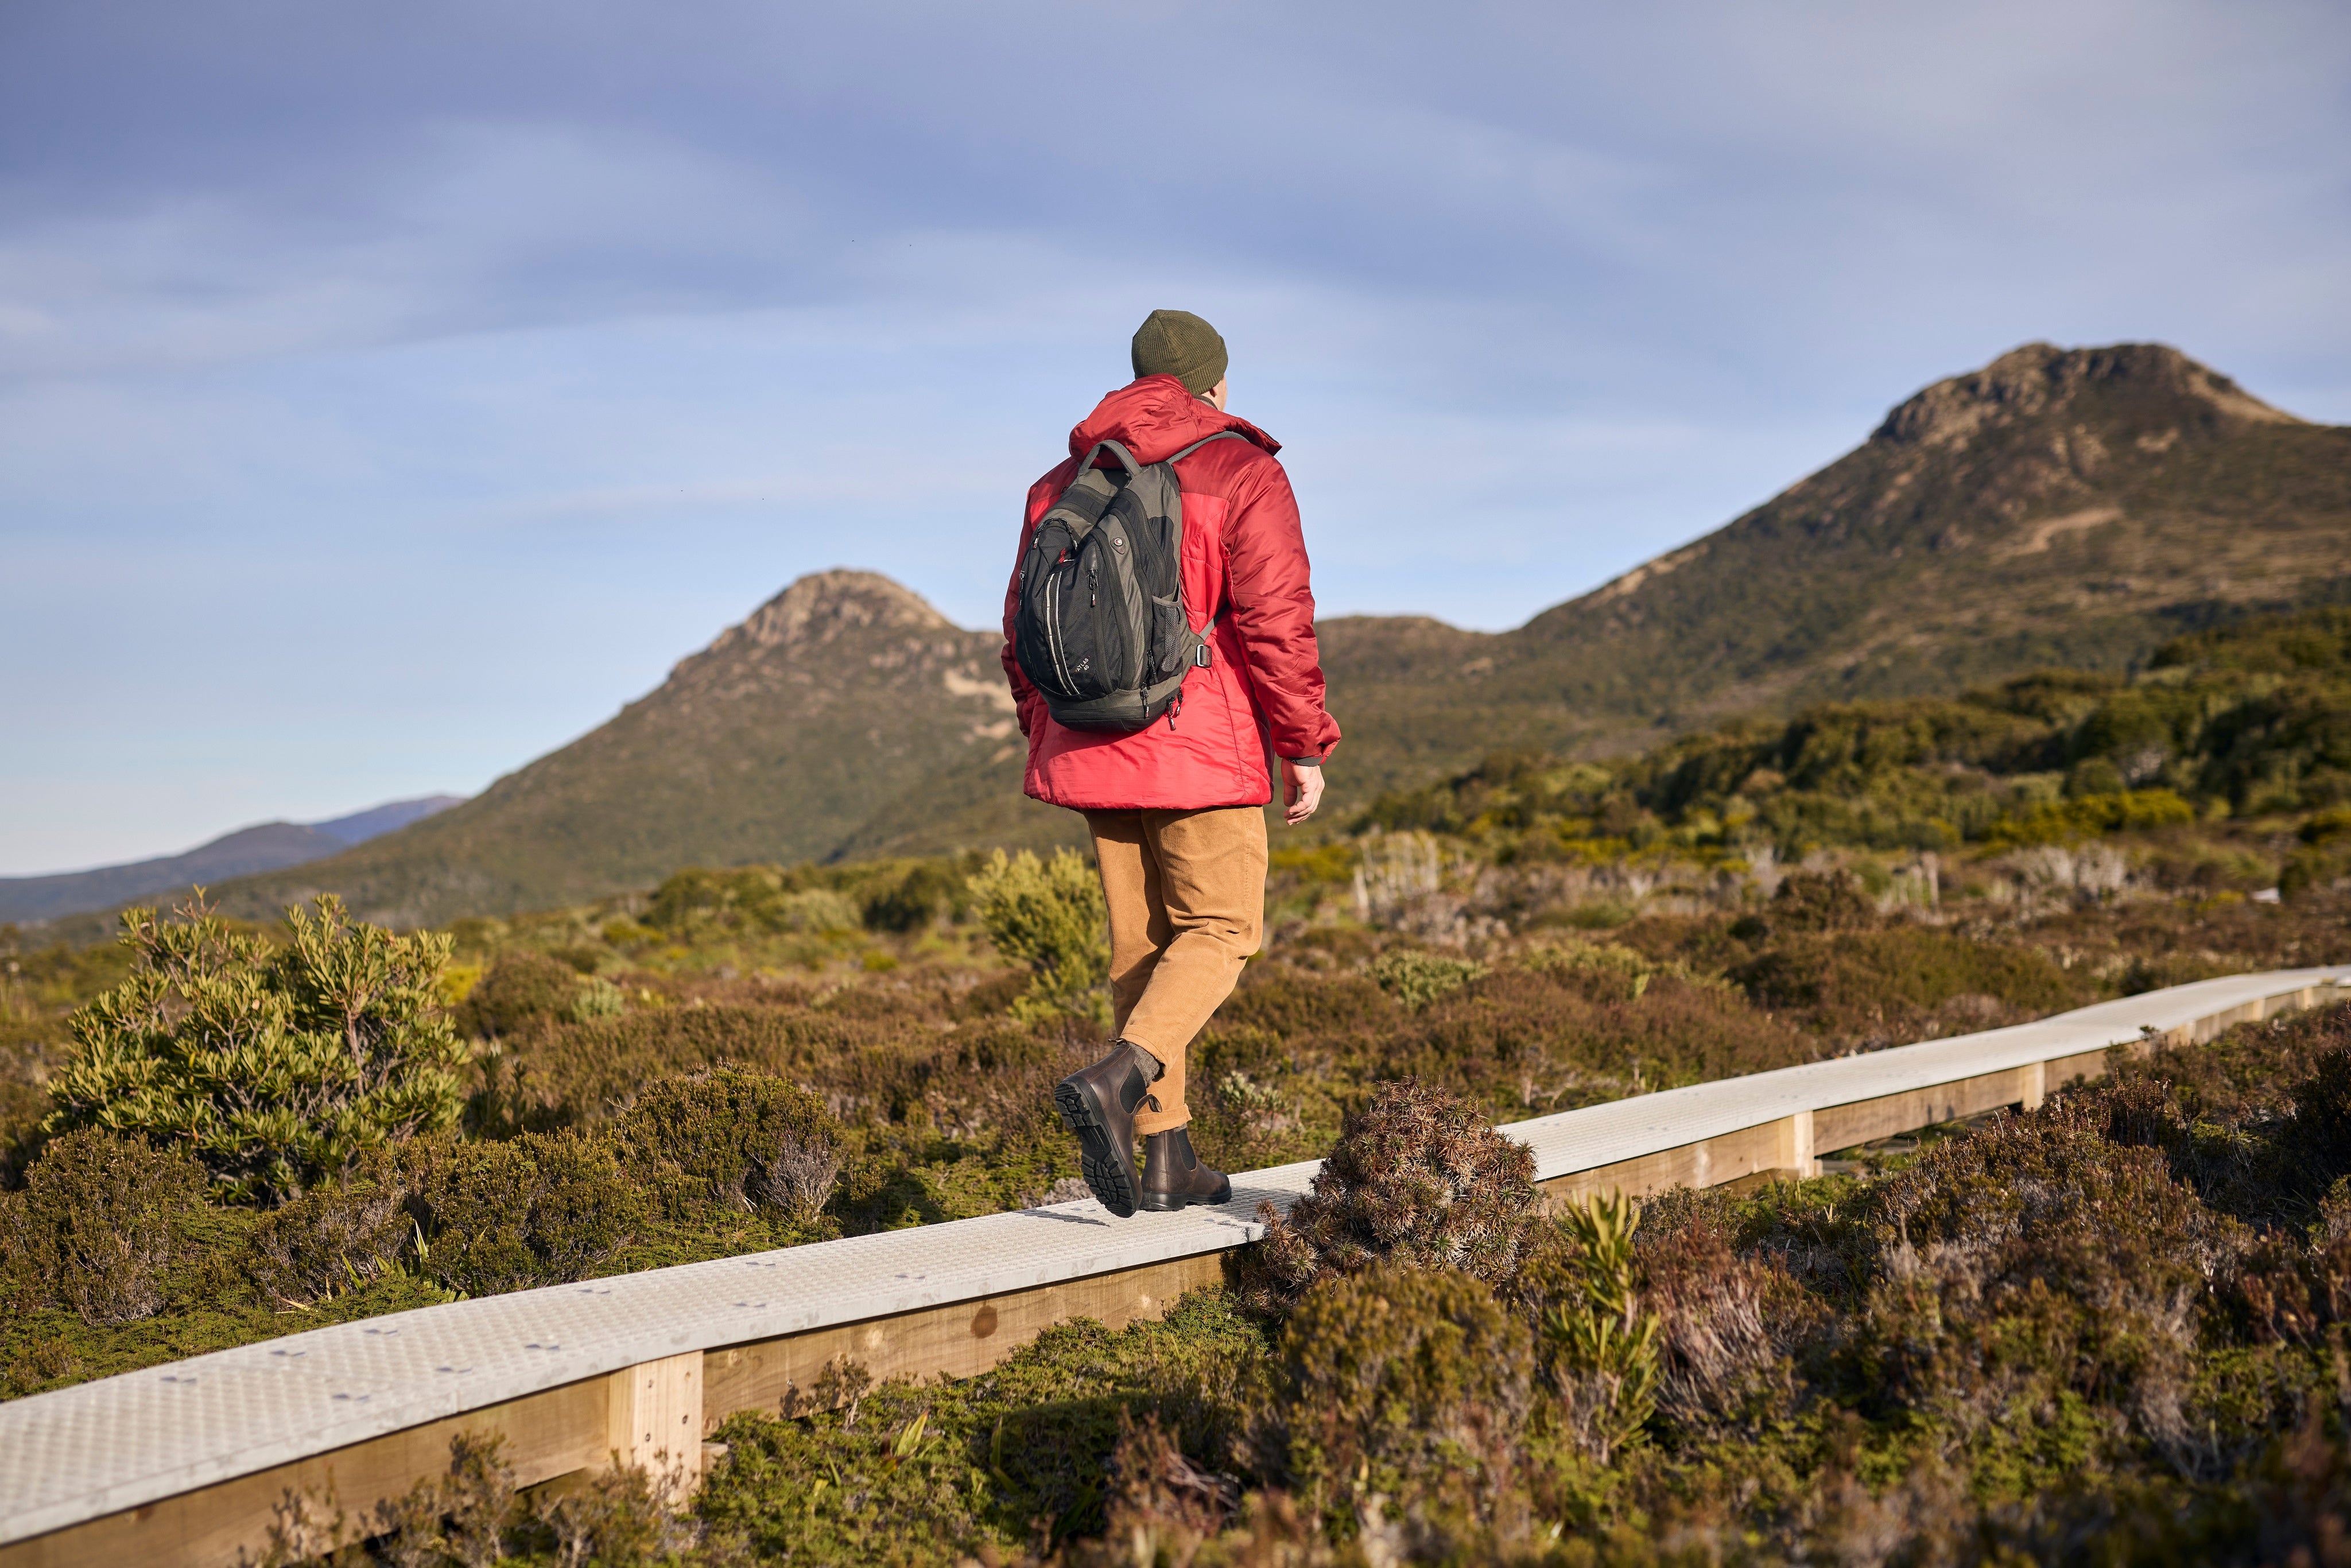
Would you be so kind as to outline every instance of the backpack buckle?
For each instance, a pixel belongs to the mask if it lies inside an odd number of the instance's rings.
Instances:
[[[1206,669],[1211,666],[1213,654],[1211,646],[1205,639],[1196,643],[1192,654],[1192,662],[1195,667]]]

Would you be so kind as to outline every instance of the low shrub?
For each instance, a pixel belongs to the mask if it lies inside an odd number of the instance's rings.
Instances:
[[[2234,1028],[2211,1041],[2158,1046],[2149,1057],[2117,1062],[2120,1074],[2158,1079],[2189,1118],[2229,1122],[2257,1121],[2289,1112],[2295,1089],[2325,1054],[2351,1047],[2351,1001],[2306,1009]]]
[[[210,1170],[220,1196],[246,1203],[289,1197],[347,1169],[366,1151],[456,1123],[464,1100],[456,1071],[465,1053],[439,1011],[437,983],[451,941],[432,933],[405,936],[349,919],[338,899],[321,895],[313,912],[288,910],[291,942],[280,949],[233,930],[198,901],[167,922],[144,908],[124,914],[122,941],[138,957],[131,977],[71,1016],[78,1050],[48,1086],[56,1108],[44,1125],[55,1133],[89,1126],[187,1148]]]
[[[1679,964],[1657,964],[1634,949],[1614,943],[1567,941],[1548,943],[1530,947],[1518,956],[1520,967],[1550,976],[1577,989],[1595,1003],[1639,1000],[1653,979],[1662,973],[1672,973],[1684,979],[1697,978]]]
[[[60,1305],[92,1326],[132,1322],[151,1317],[163,1305],[162,1273],[182,1252],[181,1222],[201,1208],[206,1176],[201,1166],[182,1154],[159,1152],[143,1141],[90,1128],[53,1139],[29,1170],[26,1189],[0,1209],[0,1271],[23,1306]]]
[[[1395,1002],[1368,976],[1352,973],[1325,976],[1284,964],[1250,963],[1235,992],[1217,1012],[1214,1027],[1221,1031],[1248,1027],[1260,1028],[1282,1040],[1313,1035],[1369,1033],[1393,1027],[1398,1015]]]
[[[862,912],[863,923],[869,929],[902,935],[917,931],[930,925],[943,910],[951,907],[959,890],[952,874],[937,862],[919,862],[901,877],[867,895]]]
[[[21,1186],[24,1172],[38,1151],[41,1140],[40,1124],[52,1107],[47,1094],[42,1086],[8,1072],[4,1052],[0,1054],[0,1190],[9,1190]]]
[[[597,982],[557,958],[527,949],[501,953],[470,990],[457,1010],[456,1020],[467,1034],[489,1040],[515,1035],[538,1020],[551,1019],[580,1022],[621,1012],[619,992],[607,981],[601,983],[609,997],[600,997],[593,988]],[[581,1003],[596,998],[584,1011]]]
[[[1374,961],[1369,971],[1376,985],[1409,1010],[1416,1010],[1489,972],[1484,965],[1414,949],[1402,949],[1384,955]]]
[[[729,1064],[756,1068],[808,1082],[820,1067],[838,1081],[893,1044],[898,1033],[888,1025],[804,1007],[726,1004],[648,1009],[580,1024],[541,1023],[501,1041],[499,1051],[481,1062],[483,1077],[471,1113],[488,1131],[538,1131],[597,1123],[625,1112],[650,1080]]]
[[[580,1280],[618,1253],[645,1219],[643,1193],[626,1177],[610,1141],[589,1134],[526,1134],[506,1143],[448,1143],[433,1151],[416,1195],[423,1215],[425,1271],[443,1285],[470,1295],[486,1295]]]
[[[1080,1549],[1076,1562],[1085,1568],[1126,1568],[1134,1563],[1187,1563],[1231,1524],[1242,1503],[1243,1490],[1238,1479],[1207,1469],[1188,1456],[1155,1411],[1137,1420],[1122,1409],[1119,1437],[1106,1468],[1112,1489],[1106,1510],[1107,1531],[1096,1550]]]
[[[2104,1089],[2060,1097],[2040,1110],[1928,1146],[1914,1164],[1886,1179],[1881,1196],[1881,1273],[1851,1330],[1848,1392],[1865,1412],[1907,1407],[1946,1424],[1965,1440],[2002,1450],[2023,1477],[2043,1477],[2110,1453],[2126,1433],[2178,1455],[2179,1464],[2204,1468],[2187,1455],[2204,1422],[2189,1420],[2195,1351],[2220,1307],[2208,1284],[2247,1243],[2247,1232],[2174,1177],[2160,1149],[2116,1143],[2117,1094]],[[2035,1409],[2077,1412],[2071,1436],[2030,1415]]]
[[[708,1198],[735,1207],[773,1207],[799,1224],[809,1225],[820,1211],[841,1166],[841,1128],[819,1099],[783,1078],[749,1069],[723,1068],[660,1082],[649,1087],[617,1124],[617,1134],[636,1161],[666,1163],[700,1186]]]
[[[1153,1424],[1203,1480],[1243,1472],[1252,1451],[1241,1429],[1267,1397],[1268,1335],[1222,1290],[1193,1291],[1171,1304],[1165,1319],[1113,1331],[1087,1319],[1058,1323],[979,1376],[940,1381],[883,1380],[850,1403],[854,1369],[843,1367],[796,1419],[747,1411],[730,1417],[718,1433],[730,1453],[705,1486],[698,1512],[715,1528],[741,1532],[764,1563],[952,1564],[976,1558],[1014,1563],[1052,1561],[1057,1549],[1102,1531],[1119,1496],[1146,1490],[1131,1449],[1123,1475],[1110,1473],[1123,1432]]]
[[[1802,935],[1779,939],[1727,972],[1759,1007],[1797,1013],[1820,1033],[1883,1042],[1981,1029],[2041,1017],[2090,1001],[2097,994],[2086,976],[2070,973],[2033,946],[1972,939],[1956,932],[1898,924],[1887,929],[1836,935]]]
[[[1773,933],[1816,933],[1866,930],[1878,925],[1877,911],[1851,873],[1843,871],[1796,872],[1784,877],[1771,900],[1767,925]]]
[[[2351,1171],[2351,1049],[2336,1049],[2319,1058],[2309,1076],[2294,1086],[2292,1095],[2293,1114],[2289,1125],[2276,1136],[2285,1186],[2298,1195],[2314,1199]]]
[[[286,1308],[308,1309],[383,1275],[397,1266],[418,1231],[408,1206],[417,1180],[416,1162],[379,1154],[332,1185],[316,1187],[302,1197],[262,1216],[248,1235],[243,1270],[267,1300]]]
[[[1382,1084],[1370,1106],[1346,1119],[1340,1139],[1313,1180],[1313,1190],[1284,1217],[1262,1205],[1267,1231],[1259,1253],[1263,1279],[1274,1300],[1293,1300],[1330,1275],[1353,1275],[1377,1265],[1458,1270],[1496,1286],[1516,1275],[1538,1221],[1531,1153],[1497,1132],[1468,1100],[1446,1090],[1407,1081]]]
[[[1639,1300],[1654,1317],[1658,1365],[1655,1405],[1666,1426],[1682,1439],[1759,1438],[1788,1426],[1799,1413],[1808,1392],[1796,1358],[1826,1326],[1831,1309],[1793,1280],[1776,1254],[1740,1251],[1721,1203],[1687,1206],[1670,1228],[1662,1228],[1639,1249]]]
[[[1524,1502],[1517,1496],[1520,1448],[1533,1392],[1534,1355],[1529,1329],[1481,1281],[1454,1270],[1384,1267],[1322,1281],[1297,1304],[1279,1345],[1271,1443],[1279,1454],[1273,1469],[1341,1529],[1398,1521],[1434,1533],[1508,1523]]]

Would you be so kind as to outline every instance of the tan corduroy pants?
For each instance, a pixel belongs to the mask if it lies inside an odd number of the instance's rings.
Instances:
[[[1091,810],[1087,812],[1108,905],[1112,951],[1111,985],[1117,1037],[1141,1045],[1162,1061],[1165,1071],[1134,1121],[1143,1136],[1184,1127],[1192,1117],[1186,1101],[1186,1059],[1190,1042],[1233,988],[1261,939],[1268,841],[1262,808],[1249,806],[1180,810]]]

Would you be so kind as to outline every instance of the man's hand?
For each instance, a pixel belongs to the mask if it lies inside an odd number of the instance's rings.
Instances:
[[[1312,816],[1317,809],[1323,791],[1322,768],[1313,763],[1299,763],[1284,758],[1280,765],[1284,786],[1285,821],[1290,827],[1300,825]]]

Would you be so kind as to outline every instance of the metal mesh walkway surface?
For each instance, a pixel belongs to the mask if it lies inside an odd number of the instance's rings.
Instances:
[[[1308,1189],[1316,1162],[1237,1175],[1229,1206],[1116,1220],[1089,1200],[444,1305],[310,1331],[0,1405],[0,1546],[444,1418],[683,1354],[760,1342],[1226,1251],[1260,1235],[1259,1204],[1283,1211]],[[2231,977],[2101,1004],[2038,1022],[1681,1088],[1514,1124],[1502,1130],[1532,1147],[1540,1179],[1556,1180],[1810,1113],[2077,1057],[2157,1033],[2199,1040],[2237,1020],[2336,995],[2314,988],[2351,983],[2349,967]],[[1809,1167],[1808,1140],[1795,1164]]]

